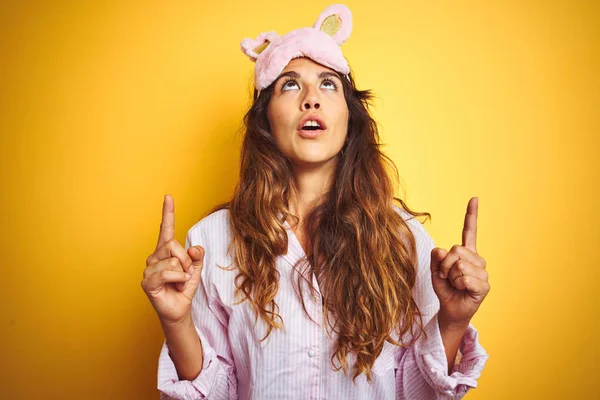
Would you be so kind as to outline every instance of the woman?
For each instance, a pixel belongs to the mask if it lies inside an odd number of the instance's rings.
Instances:
[[[240,180],[231,201],[218,207],[189,230],[184,249],[174,238],[174,205],[171,197],[165,196],[160,235],[156,250],[147,258],[142,285],[158,314],[166,337],[159,360],[158,385],[162,398],[195,399],[309,399],[393,399],[460,398],[474,386],[488,357],[470,320],[489,290],[485,261],[475,250],[477,199],[470,199],[461,246],[455,246],[448,252],[437,247],[415,216],[429,214],[411,212],[400,199],[395,199],[385,157],[379,149],[377,127],[368,110],[370,91],[358,91],[339,47],[351,33],[351,12],[343,5],[328,6],[312,28],[300,28],[280,38],[272,31],[242,42],[242,50],[256,62],[254,104],[245,116],[246,132],[242,146]]]

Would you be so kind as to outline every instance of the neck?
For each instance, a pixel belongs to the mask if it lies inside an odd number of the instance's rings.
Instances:
[[[315,204],[314,204],[323,194],[327,192],[332,185],[338,160],[334,157],[326,162],[317,166],[294,166],[294,183],[289,202],[290,211],[300,219],[299,224],[302,225],[305,217],[311,210]]]

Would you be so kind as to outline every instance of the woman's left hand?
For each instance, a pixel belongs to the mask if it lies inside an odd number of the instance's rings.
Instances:
[[[476,245],[478,198],[470,198],[467,208],[462,236],[462,246],[454,245],[449,252],[441,248],[434,248],[431,253],[431,267],[433,288],[440,302],[439,318],[454,326],[466,327],[488,293],[490,289],[485,260],[477,253]]]

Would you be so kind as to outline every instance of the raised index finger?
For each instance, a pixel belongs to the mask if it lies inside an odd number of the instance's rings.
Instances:
[[[465,217],[464,226],[462,234],[462,246],[467,248],[476,253],[476,242],[477,226],[478,204],[478,197],[474,197],[470,199],[467,207],[467,211]]]
[[[174,238],[175,234],[175,222],[174,205],[174,201],[172,197],[168,194],[164,196],[162,212],[162,217],[158,241],[157,248],[161,246],[165,243]]]

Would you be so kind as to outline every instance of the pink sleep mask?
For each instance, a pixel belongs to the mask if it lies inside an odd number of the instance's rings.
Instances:
[[[352,16],[348,7],[341,4],[334,4],[326,8],[319,16],[313,27],[307,27],[296,29],[282,36],[273,31],[263,32],[254,40],[247,38],[241,42],[241,50],[255,63],[254,78],[255,87],[259,92],[273,83],[289,62],[295,57],[307,57],[318,63],[330,68],[344,75],[348,75],[350,71],[348,64],[342,53],[340,45],[344,43],[349,37],[352,29]]]

